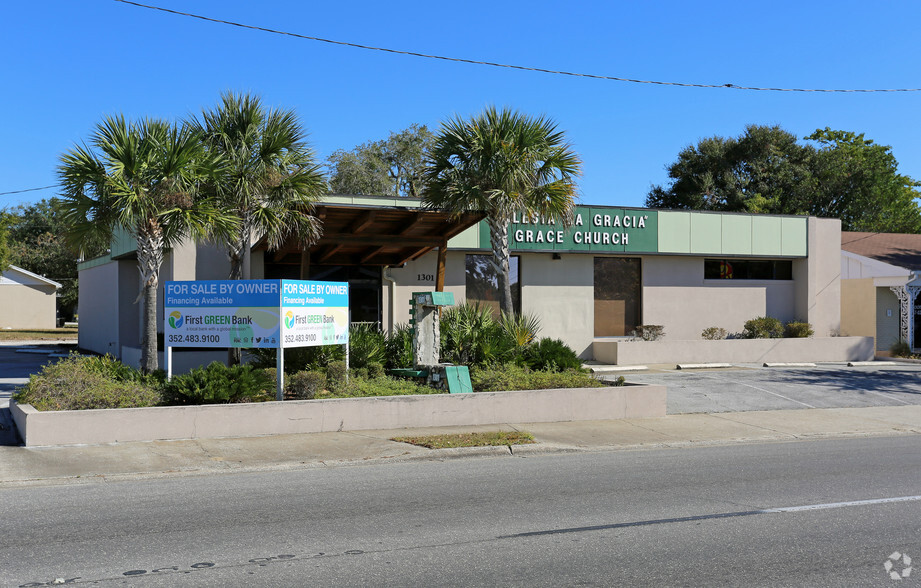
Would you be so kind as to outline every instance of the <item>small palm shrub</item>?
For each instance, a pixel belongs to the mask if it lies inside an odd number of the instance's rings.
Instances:
[[[759,317],[745,322],[742,334],[742,338],[748,339],[765,338],[783,338],[784,330],[782,322],[778,319],[770,317]]]
[[[814,336],[814,330],[811,324],[807,322],[792,321],[786,324],[784,336],[790,338],[806,338]]]
[[[385,367],[389,369],[400,368],[409,368],[413,367],[412,333],[408,324],[397,324],[386,340],[385,345]]]
[[[353,323],[349,329],[349,362],[351,367],[358,368],[365,368],[372,363],[382,364],[386,359],[386,338],[376,323]]]
[[[728,331],[726,329],[719,327],[709,327],[702,330],[701,337],[706,340],[719,340],[726,339],[728,335]]]
[[[508,337],[495,318],[491,308],[476,302],[465,302],[442,311],[440,326],[441,357],[443,361],[460,365],[475,365],[500,360],[513,346]]]
[[[523,362],[532,370],[563,371],[570,369],[581,369],[582,362],[571,348],[559,339],[544,338],[527,348],[522,355]]]
[[[274,399],[275,383],[266,372],[251,365],[238,365],[229,367],[219,362],[213,362],[206,367],[193,370],[189,373],[175,376],[163,385],[163,395],[165,403],[169,405],[191,405],[265,401]]]
[[[31,376],[29,382],[11,397],[19,404],[29,404],[39,411],[146,407],[158,405],[161,401],[158,378],[145,375],[109,356],[101,357],[81,356],[74,354],[55,363],[44,366],[40,372]]]

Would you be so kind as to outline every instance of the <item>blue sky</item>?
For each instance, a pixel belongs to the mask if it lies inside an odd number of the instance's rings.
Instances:
[[[319,158],[421,122],[434,129],[451,115],[470,116],[491,103],[553,118],[585,161],[580,198],[585,204],[642,206],[650,186],[666,182],[665,168],[682,148],[706,136],[738,136],[747,124],[777,124],[800,137],[824,127],[853,131],[893,148],[902,173],[921,180],[921,92],[839,94],[701,89],[576,78],[383,53],[258,32],[140,8],[109,0],[35,0],[5,4],[0,26],[2,138],[0,193],[56,184],[55,171],[59,155],[87,137],[105,114],[178,119],[215,105],[222,90],[255,91],[270,105],[296,109]],[[917,26],[921,19],[921,4],[915,0],[814,2],[620,2],[470,1],[457,3],[421,2],[307,2],[299,0],[147,0],[150,5],[294,33],[401,50],[534,67],[658,81],[794,88],[921,88],[921,56]],[[32,202],[56,193],[48,190],[0,196],[0,207]]]

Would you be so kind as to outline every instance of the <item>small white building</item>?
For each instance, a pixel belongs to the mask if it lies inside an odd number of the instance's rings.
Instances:
[[[62,284],[12,265],[0,275],[0,329],[53,329],[57,326],[56,307],[57,292]]]

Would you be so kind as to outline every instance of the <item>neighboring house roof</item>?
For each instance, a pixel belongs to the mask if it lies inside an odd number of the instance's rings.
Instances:
[[[859,232],[841,232],[841,246],[842,250],[887,263],[891,265],[914,271],[921,270],[921,235],[913,234],[885,233]]]
[[[16,285],[39,286],[52,286],[59,289],[63,286],[59,283],[16,266],[10,265],[7,270],[3,271],[0,275],[0,285]]]

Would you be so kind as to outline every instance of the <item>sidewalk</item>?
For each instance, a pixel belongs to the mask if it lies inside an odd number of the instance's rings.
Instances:
[[[660,418],[548,423],[528,423],[475,427],[325,433],[248,438],[126,443],[108,445],[28,448],[22,447],[0,447],[0,487],[56,483],[90,483],[121,479],[326,467],[413,460],[439,460],[462,457],[511,457],[563,452],[622,450],[754,442],[789,441],[816,438],[843,438],[921,434],[921,405],[912,406],[783,410],[672,415]],[[513,429],[531,432],[538,443],[508,447],[431,450],[389,440],[395,436]]]

